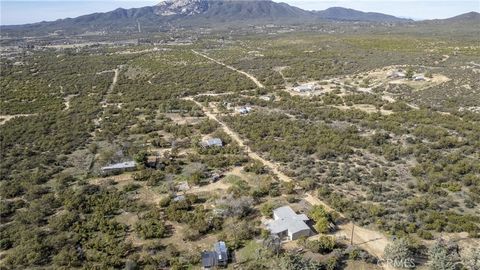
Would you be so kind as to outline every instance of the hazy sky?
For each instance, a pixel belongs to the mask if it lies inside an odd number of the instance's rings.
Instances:
[[[49,21],[69,17],[74,17],[95,12],[104,12],[112,10],[119,7],[126,8],[139,7],[153,5],[161,1],[127,0],[112,0],[108,1],[104,0],[86,0],[82,1],[74,0],[61,1],[49,0],[0,0],[0,21],[1,25],[31,23],[45,20]],[[418,19],[446,18],[470,11],[480,11],[480,0],[441,1],[431,0],[342,0],[337,1],[325,0],[283,0],[275,2],[284,2],[304,9],[313,10],[321,10],[329,7],[336,6],[351,8],[363,11],[380,12],[397,16]]]

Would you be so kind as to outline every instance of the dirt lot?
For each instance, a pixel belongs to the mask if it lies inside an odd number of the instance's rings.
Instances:
[[[406,66],[387,66],[383,68],[372,70],[368,72],[338,77],[320,81],[315,81],[301,82],[301,84],[311,84],[315,90],[303,92],[297,92],[293,90],[293,86],[289,84],[286,85],[286,91],[293,95],[309,97],[329,93],[336,90],[340,91],[339,96],[342,96],[349,92],[353,91],[371,93],[373,88],[390,84],[404,84],[409,86],[418,91],[430,88],[450,80],[447,76],[435,73],[429,78],[425,77],[425,73],[415,73],[415,76],[423,76],[425,80],[417,80],[419,81],[403,78],[397,78],[390,76],[396,72],[405,73]]]

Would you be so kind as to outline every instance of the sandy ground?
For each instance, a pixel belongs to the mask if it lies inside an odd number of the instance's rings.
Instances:
[[[413,88],[417,91],[419,91],[424,90],[443,83],[450,81],[451,79],[443,75],[439,74],[435,74],[431,77],[433,78],[428,78],[427,77],[425,81],[415,81],[404,79],[393,80],[388,82],[390,84],[404,84],[409,86]]]
[[[211,192],[227,190],[230,186],[230,184],[226,183],[224,179],[226,178],[223,178],[218,181],[217,182],[201,186],[195,186],[185,192],[188,194],[193,194]]]
[[[451,79],[441,74],[433,74],[431,78],[427,78],[423,81],[416,81],[405,79],[393,79],[387,77],[394,71],[399,70],[405,70],[407,66],[385,66],[385,67],[361,73],[337,77],[319,81],[308,81],[300,83],[302,84],[312,84],[315,86],[316,90],[309,91],[300,93],[293,90],[293,86],[288,84],[284,90],[293,95],[298,96],[309,97],[326,94],[338,89],[342,92],[338,96],[343,96],[350,92],[359,92],[372,93],[372,89],[382,86],[387,86],[390,84],[404,84],[413,88],[417,91],[421,91],[446,82],[450,81]],[[390,98],[388,102],[394,102],[394,98]],[[388,112],[383,113],[388,114]]]
[[[65,107],[64,110],[68,110],[70,107],[70,102],[72,98],[78,96],[77,94],[71,94],[73,95],[69,95],[64,98],[64,103]]]
[[[198,52],[192,49],[192,52],[209,60],[226,67],[232,70],[244,75],[254,82],[259,88],[264,88],[264,85],[258,81],[255,77],[248,73],[237,69],[224,63],[209,57],[206,55]]]
[[[204,119],[202,117],[198,117],[182,116],[181,114],[175,113],[165,113],[164,115],[169,118],[176,124],[182,125],[195,124],[199,122]]]

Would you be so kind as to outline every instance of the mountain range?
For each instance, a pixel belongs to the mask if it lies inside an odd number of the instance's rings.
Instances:
[[[177,27],[226,27],[272,23],[277,24],[294,24],[315,23],[329,21],[354,21],[378,23],[410,23],[412,20],[379,13],[365,12],[339,7],[334,7],[320,11],[308,11],[282,3],[278,3],[268,0],[166,0],[156,5],[139,8],[125,9],[120,8],[109,12],[101,13],[95,13],[74,18],[62,19],[50,22],[44,22],[15,26],[2,26],[3,31],[13,30],[17,32],[42,32],[46,33],[58,30],[74,33],[81,33],[87,31],[102,31],[106,32],[125,31],[137,31],[141,29],[145,31],[160,31]],[[460,15],[468,18],[475,20],[479,17],[478,13],[473,12],[469,15]]]

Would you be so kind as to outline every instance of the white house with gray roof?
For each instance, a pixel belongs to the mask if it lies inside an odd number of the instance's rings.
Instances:
[[[102,172],[102,173],[106,174],[111,173],[119,173],[121,172],[134,170],[136,169],[136,165],[135,161],[126,161],[128,162],[123,162],[109,165],[101,168]]]
[[[315,90],[315,85],[311,83],[304,83],[306,84],[299,85],[293,88],[293,91],[301,93],[310,92]]]
[[[275,234],[282,238],[287,236],[289,240],[295,240],[303,236],[307,237],[311,235],[312,231],[306,223],[310,219],[304,214],[296,214],[294,210],[289,206],[284,206],[273,210],[273,221],[268,222],[267,225],[268,230],[273,234]]]
[[[223,143],[221,139],[219,138],[211,138],[206,140],[205,140],[201,142],[201,145],[206,148],[213,147],[222,147],[223,145]]]

